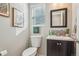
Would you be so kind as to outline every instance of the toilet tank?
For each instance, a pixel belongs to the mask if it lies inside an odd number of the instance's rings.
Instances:
[[[31,41],[32,47],[38,47],[36,48],[40,47],[41,43],[42,36],[38,35],[34,35],[36,36],[31,36]]]

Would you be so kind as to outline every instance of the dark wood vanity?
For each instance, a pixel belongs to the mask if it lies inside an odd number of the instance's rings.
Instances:
[[[76,42],[72,41],[68,41],[60,40],[55,40],[47,39],[47,56],[75,56],[75,50],[76,50],[74,46],[74,43]]]

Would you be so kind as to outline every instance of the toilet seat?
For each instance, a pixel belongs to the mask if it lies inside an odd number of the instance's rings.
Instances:
[[[25,49],[22,55],[25,56],[32,56],[36,55],[37,51],[37,48],[35,47],[29,47],[31,48],[27,48],[26,51]]]

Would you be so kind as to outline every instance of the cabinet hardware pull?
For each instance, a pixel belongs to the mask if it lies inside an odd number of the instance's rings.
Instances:
[[[61,44],[62,43],[58,44],[61,45]]]
[[[60,45],[58,42],[57,45]]]
[[[57,43],[57,45],[61,45],[61,43]]]

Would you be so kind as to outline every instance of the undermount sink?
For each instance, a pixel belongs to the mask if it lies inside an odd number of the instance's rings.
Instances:
[[[69,41],[76,41],[70,37],[64,36],[59,36],[53,35],[49,35],[49,37],[48,35],[46,39],[55,40],[63,40],[66,41],[64,40]]]

